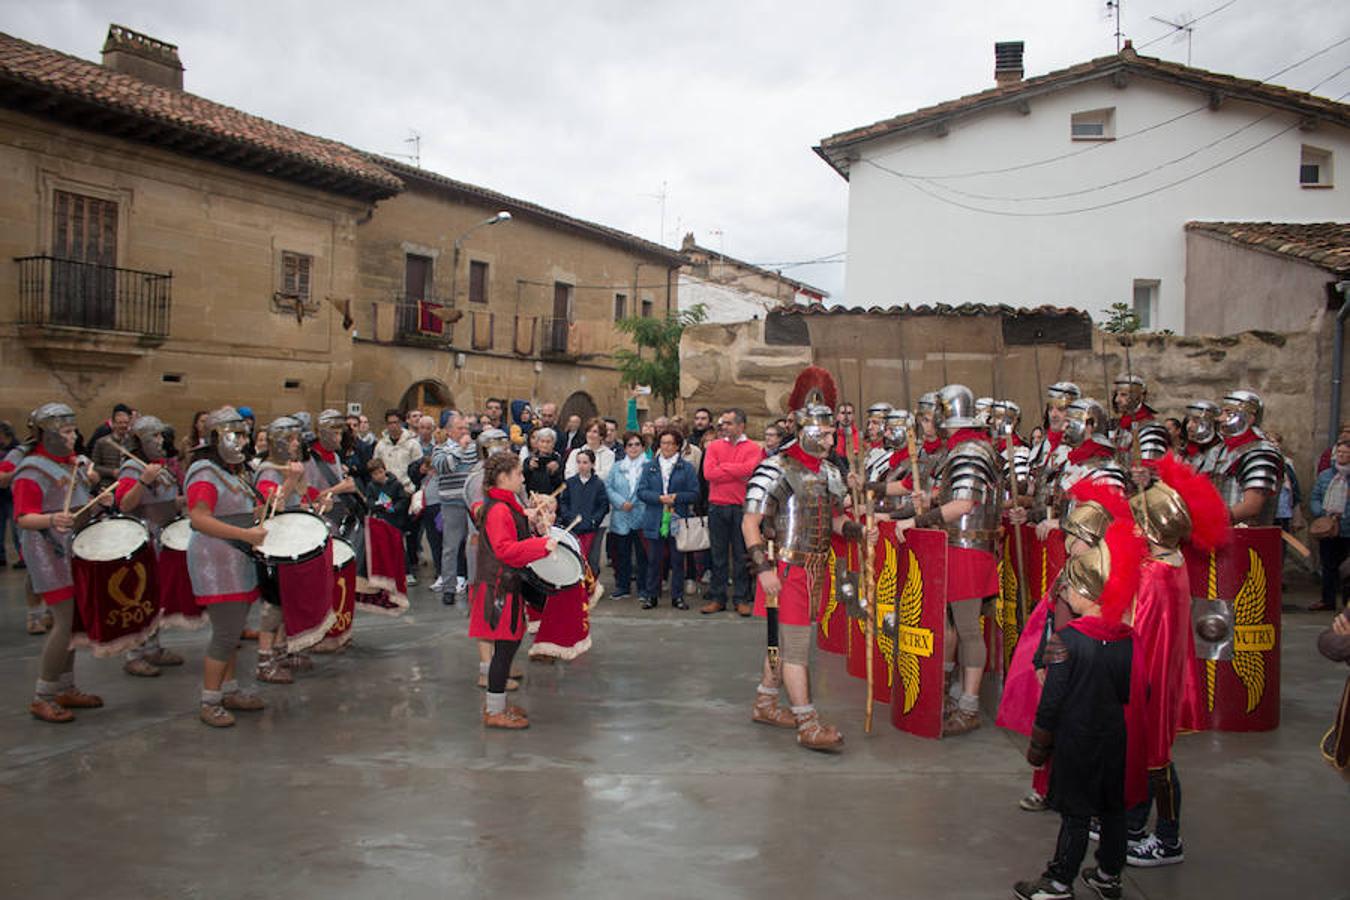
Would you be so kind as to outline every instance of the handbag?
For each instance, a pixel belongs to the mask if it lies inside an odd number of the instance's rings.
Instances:
[[[1321,539],[1338,536],[1339,531],[1340,517],[1333,515],[1322,515],[1314,518],[1309,525],[1308,530],[1310,537]]]
[[[1350,678],[1347,679],[1335,721],[1330,730],[1324,735],[1320,748],[1322,755],[1329,765],[1350,777]]]
[[[681,552],[696,552],[710,549],[710,535],[707,516],[686,516],[675,520],[673,524],[676,548]]]

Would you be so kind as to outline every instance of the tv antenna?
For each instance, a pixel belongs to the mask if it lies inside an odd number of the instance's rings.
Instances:
[[[1176,17],[1175,21],[1156,16],[1150,16],[1151,20],[1161,23],[1173,29],[1174,43],[1179,43],[1184,39],[1187,46],[1187,65],[1190,66],[1192,62],[1192,41],[1194,26],[1194,18],[1188,13],[1182,13]]]
[[[668,195],[667,186],[667,182],[663,180],[661,184],[661,188],[658,193],[644,194],[638,195],[645,197],[658,200],[660,209],[660,231],[657,243],[664,245],[664,226],[666,211],[666,204]]]
[[[400,159],[410,160],[416,168],[421,168],[420,161],[420,150],[421,134],[410,128],[409,131],[410,137],[406,138],[402,143],[406,146],[411,145],[412,153],[388,153],[384,155]]]
[[[1114,18],[1115,28],[1114,35],[1116,43],[1116,52],[1119,53],[1122,47],[1123,33],[1121,27],[1121,9],[1123,0],[1106,0],[1105,7],[1105,17],[1109,19]]]

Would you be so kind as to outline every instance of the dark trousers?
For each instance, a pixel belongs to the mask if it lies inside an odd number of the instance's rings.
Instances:
[[[1180,827],[1181,787],[1174,764],[1169,762],[1165,767],[1149,770],[1149,798],[1128,811],[1126,818],[1129,839],[1138,840],[1146,835],[1149,816],[1156,799],[1158,810],[1155,832],[1159,840],[1166,846],[1173,847],[1180,841]]]
[[[615,579],[615,593],[620,594],[631,594],[634,577],[634,560],[636,560],[636,580],[638,593],[645,596],[648,571],[648,564],[645,542],[639,532],[620,535],[611,532],[609,536],[614,550],[613,563]]]
[[[1061,824],[1054,857],[1047,866],[1045,875],[1063,884],[1072,885],[1077,878],[1086,853],[1088,838],[1089,816],[1061,815]],[[1125,814],[1120,812],[1100,816],[1101,838],[1096,855],[1099,868],[1105,875],[1119,876],[1123,870],[1127,848]]]
[[[672,601],[683,597],[684,583],[680,576],[683,571],[683,554],[677,549],[674,537],[648,537],[644,534],[643,539],[646,545],[647,557],[647,582],[641,596],[652,598],[659,598],[664,572],[668,563],[671,576],[671,595]]]
[[[749,579],[745,564],[746,549],[742,529],[742,507],[738,505],[712,505],[709,510],[710,553],[711,559],[711,582],[707,595],[708,600],[726,605],[728,579],[732,580],[732,599],[735,604],[749,601]]]
[[[1338,596],[1343,600],[1345,596],[1344,581],[1340,574],[1340,567],[1350,549],[1350,538],[1340,537],[1319,539],[1319,557],[1321,568],[1321,602],[1335,610]]]
[[[439,505],[425,506],[419,516],[411,521],[405,534],[405,551],[407,558],[407,570],[413,573],[419,562],[422,537],[425,534],[431,553],[436,575],[440,576],[442,549],[442,533],[436,525],[436,518],[439,512]]]
[[[13,519],[13,501],[11,492],[7,489],[0,492],[0,563],[6,559],[5,539],[8,532],[14,550],[15,558],[19,557],[19,550],[17,526]]]

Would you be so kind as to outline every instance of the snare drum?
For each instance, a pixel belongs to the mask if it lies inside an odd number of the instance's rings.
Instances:
[[[75,536],[71,547],[75,558],[89,562],[107,562],[132,559],[150,540],[149,530],[139,519],[123,516],[114,516],[95,521],[81,529]]]
[[[347,565],[355,560],[355,552],[350,543],[339,537],[333,537],[333,567],[335,571],[339,571]]]
[[[583,581],[584,565],[578,540],[569,532],[557,526],[552,526],[548,536],[556,540],[557,546],[549,555],[528,564],[522,570],[525,580],[533,586],[547,593],[554,593]]]
[[[267,532],[266,539],[252,551],[260,559],[270,565],[292,565],[309,561],[322,554],[329,539],[329,531],[327,523],[323,518],[309,511],[298,510],[279,512],[262,524]]]
[[[160,532],[160,543],[162,548],[183,552],[187,551],[192,532],[190,520],[180,515],[167,524]]]

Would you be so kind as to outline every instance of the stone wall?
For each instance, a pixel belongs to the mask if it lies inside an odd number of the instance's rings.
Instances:
[[[1008,338],[1016,330],[1000,315],[952,316],[861,312],[852,314],[788,315],[776,326],[767,321],[697,326],[686,331],[681,350],[681,395],[686,408],[744,406],[751,419],[751,433],[757,435],[766,421],[781,415],[796,374],[808,363],[822,364],[836,374],[843,398],[864,405],[879,401],[911,406],[920,394],[952,382],[964,383],[978,395],[1008,396],[1023,407],[1025,432],[1040,418],[1043,386],[1058,380],[1074,380],[1088,394],[1109,403],[1109,381],[1129,368],[1149,380],[1151,404],[1164,416],[1182,416],[1186,402],[1197,397],[1218,400],[1226,389],[1245,386],[1261,393],[1267,405],[1266,428],[1281,432],[1307,491],[1315,459],[1325,445],[1330,340],[1322,330],[1284,334],[1249,332],[1230,337],[1138,336],[1127,355],[1116,336],[1093,330],[1089,342],[1073,338],[1071,350],[1057,343],[1015,343]],[[784,344],[766,341],[785,321],[804,343]]]

